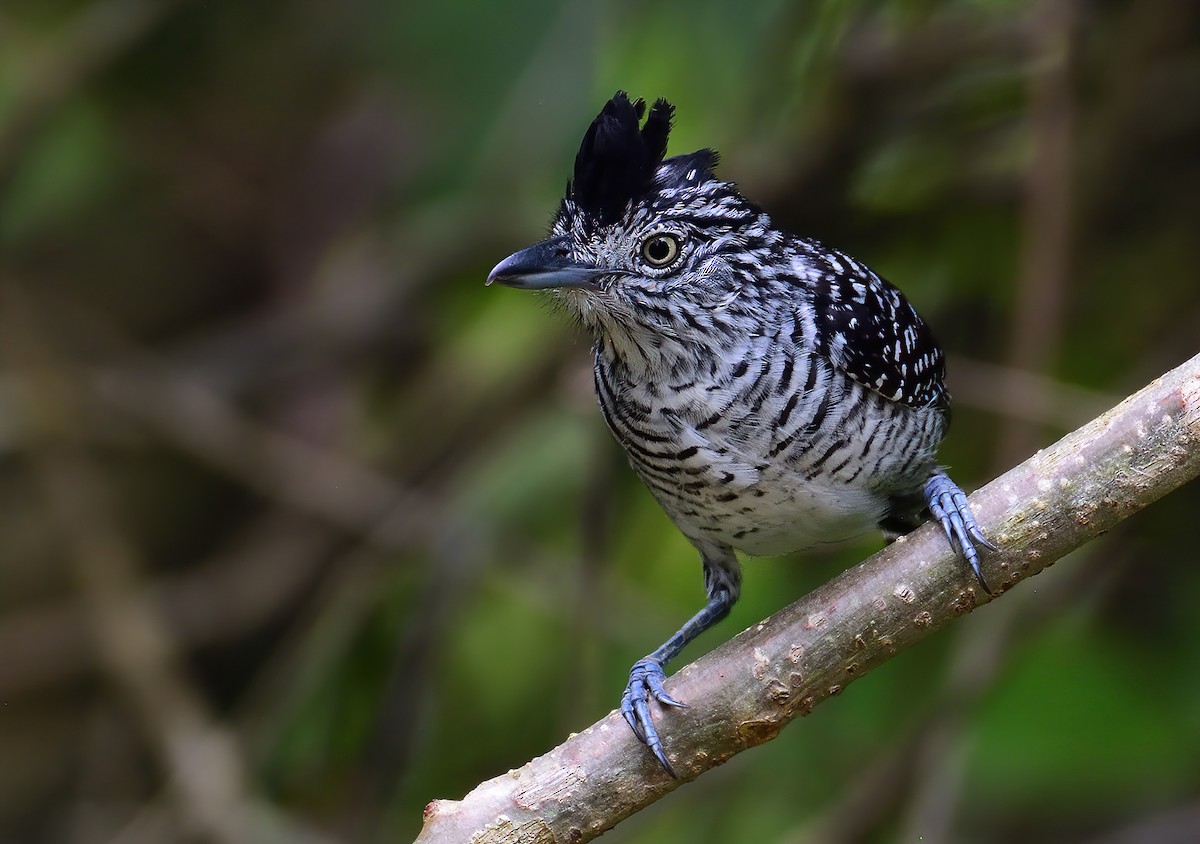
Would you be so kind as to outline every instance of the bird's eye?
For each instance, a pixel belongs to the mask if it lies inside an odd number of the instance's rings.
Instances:
[[[642,243],[641,252],[643,258],[651,267],[658,268],[666,267],[676,260],[680,252],[680,239],[677,235],[666,233],[660,233],[651,236]]]

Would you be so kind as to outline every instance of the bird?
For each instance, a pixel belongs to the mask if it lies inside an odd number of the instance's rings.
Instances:
[[[719,155],[712,149],[665,157],[675,109],[662,97],[651,106],[618,90],[587,128],[548,237],[501,260],[486,280],[522,290],[545,291],[592,336],[594,387],[603,417],[645,486],[701,556],[707,603],[667,641],[632,666],[619,708],[627,724],[669,775],[677,776],[650,710],[651,698],[668,708],[686,706],[665,690],[665,666],[694,638],[726,616],[739,597],[742,575],[736,551],[753,556],[784,554],[879,529],[891,540],[922,524],[927,510],[985,591],[991,593],[980,567],[980,549],[996,550],[980,529],[963,492],[936,461],[950,418],[944,354],[928,326],[900,291],[858,260],[836,249],[778,228],[766,212],[716,175]]]

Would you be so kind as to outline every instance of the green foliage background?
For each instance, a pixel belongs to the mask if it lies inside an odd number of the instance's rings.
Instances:
[[[1196,352],[1200,342],[1200,12],[1194,4],[997,0],[768,3],[519,1],[501,4],[7,0],[0,9],[0,286],[24,300],[27,340],[69,383],[85,461],[101,482],[96,507],[137,557],[131,595],[158,619],[171,664],[212,725],[227,730],[246,775],[232,799],[266,814],[242,839],[411,841],[429,799],[451,798],[555,745],[615,706],[629,665],[665,638],[703,599],[698,560],[627,469],[593,405],[587,339],[533,296],[481,285],[492,264],[542,235],[587,122],[616,88],[677,104],[672,151],[719,148],[722,170],[786,226],[856,254],[907,291],[949,351],[956,420],[942,454],[961,483],[972,488]],[[613,842],[1068,841],[1129,831],[1147,841],[1200,840],[1200,579],[1194,527],[1200,494],[1194,483],[957,626],[852,686],[768,745],[746,753],[608,833]],[[3,343],[0,347],[0,842],[222,840],[194,823],[147,711],[108,664],[71,533],[34,481],[47,440],[37,426],[37,392],[47,376]],[[748,564],[744,594],[732,617],[684,652],[691,659],[875,550],[879,538]]]

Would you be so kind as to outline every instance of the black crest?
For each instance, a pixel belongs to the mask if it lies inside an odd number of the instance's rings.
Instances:
[[[569,196],[582,211],[603,221],[610,221],[621,215],[628,203],[652,188],[656,169],[665,155],[674,107],[664,99],[658,99],[653,105],[643,127],[641,121],[646,109],[644,100],[630,101],[626,92],[618,91],[589,126],[577,155]]]

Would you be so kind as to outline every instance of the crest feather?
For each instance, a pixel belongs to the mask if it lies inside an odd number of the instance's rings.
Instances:
[[[589,126],[575,160],[574,174],[568,194],[580,210],[603,221],[610,221],[621,215],[628,204],[653,186],[655,171],[665,156],[674,108],[667,100],[660,98],[654,103],[643,126],[641,121],[646,109],[645,100],[631,101],[625,91],[618,91]]]

